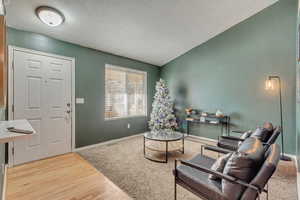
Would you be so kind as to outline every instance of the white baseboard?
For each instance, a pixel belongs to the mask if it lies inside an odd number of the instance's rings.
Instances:
[[[4,175],[3,179],[2,192],[2,200],[5,200],[6,196],[6,192],[7,178],[7,167],[9,166],[5,165],[4,168]]]
[[[141,136],[145,133],[142,133],[138,134],[117,139],[114,139],[107,141],[95,144],[82,147],[76,148],[75,148],[74,152],[78,152],[79,151],[88,149],[101,146],[115,143],[126,140],[131,139],[135,137]],[[210,142],[217,142],[217,140],[203,137],[199,136],[191,135],[189,135],[189,137]]]
[[[131,139],[142,135],[145,133],[141,133],[141,134],[132,135],[132,136],[123,137],[118,139],[114,139],[107,141],[95,144],[82,147],[77,148],[73,151],[75,152],[78,152],[79,151],[88,149],[101,146],[115,143],[126,140]]]
[[[289,157],[295,161],[296,165],[296,168],[297,166],[297,156],[293,154],[287,154],[285,153],[283,154]],[[297,168],[297,169],[298,169],[299,168]]]

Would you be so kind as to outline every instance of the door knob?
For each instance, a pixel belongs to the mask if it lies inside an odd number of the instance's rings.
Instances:
[[[68,113],[68,114],[72,112],[69,110],[67,110],[66,113]]]

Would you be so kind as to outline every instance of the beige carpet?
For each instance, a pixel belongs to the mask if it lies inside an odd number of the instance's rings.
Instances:
[[[81,151],[79,153],[100,171],[122,189],[130,195],[133,199],[142,200],[173,200],[174,180],[172,173],[175,158],[187,159],[192,157],[196,154],[200,152],[201,145],[201,141],[193,139],[185,139],[185,154],[173,153],[169,156],[169,160],[168,164],[152,162],[144,158],[143,153],[143,136],[139,136],[116,143],[115,144],[105,145]],[[279,167],[269,183],[269,200],[297,200],[296,177],[296,172],[294,163],[288,162],[281,162]],[[198,200],[200,199],[179,186],[178,187],[178,200]],[[205,154],[207,155],[216,157],[216,154],[206,151]]]

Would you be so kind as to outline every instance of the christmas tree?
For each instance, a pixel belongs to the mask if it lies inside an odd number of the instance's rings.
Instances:
[[[156,92],[152,106],[152,109],[151,118],[149,122],[149,127],[151,131],[158,132],[163,129],[172,130],[173,130],[178,127],[177,126],[176,118],[174,114],[173,107],[173,103],[169,94],[169,91],[166,85],[164,80],[160,79],[156,84]]]

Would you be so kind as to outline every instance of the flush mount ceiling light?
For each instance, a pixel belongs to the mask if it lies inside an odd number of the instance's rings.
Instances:
[[[41,21],[49,26],[53,26],[51,27],[57,26],[63,23],[64,21],[64,17],[62,13],[56,9],[51,7],[45,6],[41,6],[36,9],[36,14]]]

